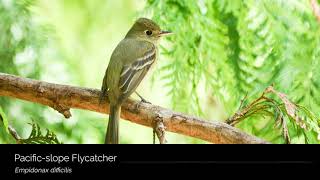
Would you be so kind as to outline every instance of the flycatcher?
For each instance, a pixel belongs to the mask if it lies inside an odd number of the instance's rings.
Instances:
[[[113,52],[103,80],[102,89],[101,87],[100,103],[107,95],[110,103],[110,110],[109,119],[105,141],[106,144],[119,144],[119,121],[122,103],[134,92],[149,70],[156,60],[158,55],[158,44],[161,37],[165,35],[171,34],[171,32],[161,30],[157,24],[151,20],[146,18],[139,18],[134,24],[128,32],[124,39],[119,43]]]

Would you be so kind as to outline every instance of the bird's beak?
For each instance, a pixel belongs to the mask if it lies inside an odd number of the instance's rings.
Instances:
[[[160,36],[165,36],[173,34],[173,32],[169,31],[162,30],[160,33]]]

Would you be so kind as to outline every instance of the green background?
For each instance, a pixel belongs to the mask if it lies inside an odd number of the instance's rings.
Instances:
[[[146,99],[154,104],[207,119],[223,121],[235,113],[242,98],[247,94],[253,98],[271,84],[275,83],[275,88],[289,95],[290,99],[306,107],[319,116],[320,106],[320,71],[318,70],[320,53],[320,26],[313,13],[309,0],[263,0],[259,1],[223,0],[152,0],[146,1],[138,0],[0,0],[0,71],[50,82],[100,89],[103,77],[112,51],[138,17],[153,18],[162,28],[174,31],[174,36],[162,40],[160,62],[137,89]],[[67,119],[53,109],[29,102],[1,97],[0,104],[6,114],[9,121],[22,137],[27,138],[32,128],[27,124],[33,120],[43,128],[47,128],[53,131],[63,143],[102,143],[104,139],[108,116],[94,112],[71,109],[72,117]],[[278,128],[273,128],[274,118],[253,117],[246,120],[237,126],[244,131],[275,143],[285,143]],[[120,143],[152,143],[152,129],[125,121],[120,121]],[[208,143],[201,140],[167,132],[168,143]],[[293,143],[304,143],[305,139],[293,125],[289,123]],[[15,143],[0,125],[0,143]],[[318,143],[316,130],[318,126],[306,132],[311,139],[310,143]],[[134,94],[133,98],[138,99]]]

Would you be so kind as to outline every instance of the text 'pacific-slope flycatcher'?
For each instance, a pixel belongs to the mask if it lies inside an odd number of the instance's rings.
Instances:
[[[110,110],[109,119],[105,141],[106,144],[119,144],[119,121],[121,110],[121,105],[136,89],[148,71],[155,62],[158,55],[158,42],[161,36],[170,34],[170,32],[161,30],[157,24],[151,20],[146,18],[139,18],[134,24],[128,32],[124,39],[119,43],[113,52],[103,80],[102,88],[101,89],[100,102],[104,99],[107,94],[110,104]]]

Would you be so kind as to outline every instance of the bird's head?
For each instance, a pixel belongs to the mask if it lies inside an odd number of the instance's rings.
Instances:
[[[161,28],[153,21],[149,19],[145,18],[139,18],[134,24],[129,31],[126,36],[126,38],[129,37],[137,38],[153,42],[154,43],[158,42],[158,41],[161,37],[171,34],[173,34],[169,31],[161,30]]]

